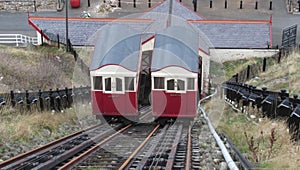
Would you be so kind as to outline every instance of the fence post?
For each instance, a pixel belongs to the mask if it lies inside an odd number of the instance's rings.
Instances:
[[[121,7],[121,0],[118,0],[118,7]]]
[[[136,8],[136,0],[133,0],[133,7]]]
[[[27,89],[25,92],[26,104],[27,111],[28,110],[30,110],[30,106],[29,93]]]
[[[250,65],[248,65],[247,68],[247,72],[246,79],[249,80],[250,76]]]
[[[11,103],[12,107],[15,107],[16,102],[15,99],[14,91],[12,89],[10,92]]]
[[[76,51],[74,49],[73,54],[75,61],[77,61],[78,56]]]
[[[37,11],[36,4],[36,0],[34,0],[34,11],[36,12]]]
[[[193,0],[194,13],[195,12],[197,11],[197,0]]]
[[[212,0],[210,0],[210,8],[212,8]]]
[[[236,72],[236,77],[235,81],[238,83],[239,78],[239,74],[237,73]]]
[[[227,9],[227,0],[225,0],[225,9]]]
[[[272,1],[270,1],[270,5],[269,10],[272,10]]]
[[[90,7],[90,0],[88,0],[88,7]]]
[[[280,48],[279,50],[278,63],[282,62],[281,61],[281,57],[282,53]]]
[[[258,1],[256,1],[255,4],[255,8],[257,11],[258,7]]]
[[[41,89],[39,89],[38,94],[39,99],[39,103],[41,111],[45,110],[44,109],[44,105],[42,97],[42,93]]]
[[[148,8],[151,8],[151,0],[148,0]]]
[[[267,71],[266,70],[266,58],[264,58],[263,61],[263,72]]]
[[[41,35],[41,46],[43,46],[43,33],[42,29],[40,33]]]
[[[51,111],[52,111],[56,110],[54,108],[54,98],[52,89],[49,90],[50,102],[50,107]]]
[[[56,99],[58,107],[57,109],[60,111],[62,111],[63,110],[61,106],[61,97],[59,93],[59,89],[57,87],[56,91],[58,96],[56,96]]]
[[[240,9],[244,8],[243,7],[243,1],[240,1]]]
[[[57,34],[57,37],[58,49],[60,48],[60,41],[59,34]]]

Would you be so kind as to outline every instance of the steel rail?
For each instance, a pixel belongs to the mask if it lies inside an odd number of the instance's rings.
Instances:
[[[189,170],[190,168],[191,154],[191,125],[189,125],[188,136],[188,141],[187,146],[188,144],[187,150],[186,165],[185,164],[186,168],[184,169]]]
[[[39,153],[37,152],[44,152],[42,151],[48,148],[52,148],[58,146],[58,144],[59,144],[67,140],[68,139],[70,139],[87,131],[89,131],[101,125],[102,124],[97,124],[92,126],[91,126],[83,130],[76,132],[64,137],[51,142],[47,144],[41,146],[32,150],[26,152],[11,158],[7,160],[0,163],[0,169],[4,168],[8,166],[13,166],[13,164],[18,164],[22,162],[24,158],[25,159],[29,156],[35,154],[35,155]]]
[[[149,141],[151,137],[157,130],[160,126],[161,125],[157,125],[153,130],[147,137],[140,145],[129,157],[121,166],[119,169],[119,170],[123,170],[131,161],[134,157],[142,148],[142,146],[143,148],[145,144]]]
[[[94,151],[102,145],[107,142],[113,138],[117,135],[121,133],[133,125],[131,124],[128,125],[115,133],[110,136],[96,145],[91,148],[85,152],[78,156],[74,158],[70,161],[61,167],[57,169],[60,170],[71,169],[75,166],[81,162],[86,158]]]
[[[180,125],[176,134],[176,136],[173,142],[171,151],[170,151],[166,165],[166,169],[172,169],[173,166],[176,153],[180,139],[180,138],[182,134],[182,129],[183,129],[182,125]]]
[[[138,165],[137,169],[140,169],[145,166],[147,162],[149,157],[150,157],[151,153],[153,153],[159,142],[165,134],[167,130],[167,128],[170,126],[166,125],[161,131],[161,133],[154,137],[158,139],[153,140],[155,141],[149,149],[145,154],[145,157],[144,155],[141,161],[140,159],[139,167]]]

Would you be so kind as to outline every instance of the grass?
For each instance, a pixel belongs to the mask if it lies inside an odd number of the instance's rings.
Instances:
[[[248,159],[258,165],[258,169],[296,169],[299,165],[300,159],[296,156],[300,154],[299,145],[300,143],[292,143],[290,140],[290,135],[288,131],[284,120],[274,120],[264,119],[258,123],[253,123],[257,121],[252,120],[248,121],[247,115],[241,113],[237,113],[228,106],[226,106],[220,122],[217,127],[218,131],[226,134],[239,150],[240,152],[244,153]],[[244,134],[246,131],[248,138],[253,137],[254,141],[254,147],[257,147],[257,156],[258,162],[256,162],[251,150],[250,151],[249,146],[247,143],[247,139]],[[270,149],[271,145],[270,140],[270,136],[272,128],[276,129],[275,130],[275,137],[276,141],[272,147],[272,151],[270,154]]]
[[[279,91],[282,89],[286,89],[290,94],[299,93],[300,91],[299,82],[300,84],[300,73],[299,75],[300,70],[299,66],[300,62],[300,54],[296,53],[293,53],[287,57],[283,58],[280,63],[275,63],[267,68],[266,72],[261,73],[257,78],[249,80],[249,81],[245,83],[249,84],[254,85],[260,88],[265,87],[266,87],[270,90],[275,91]]]
[[[300,162],[300,148],[299,150],[300,142],[294,142],[290,141],[291,135],[288,131],[286,120],[282,119],[271,120],[266,118],[257,118],[253,119],[249,118],[247,114],[243,114],[235,111],[227,105],[226,105],[220,121],[217,126],[217,130],[226,134],[239,150],[251,161],[257,165],[258,169],[298,169]],[[299,82],[300,74],[300,54],[296,53],[292,53],[289,57],[282,59],[280,64],[276,63],[276,60],[269,60],[267,63],[267,70],[256,77],[245,83],[258,86],[258,88],[265,87],[273,91],[279,91],[282,89],[286,89],[291,94],[300,92]],[[239,71],[247,67],[247,65],[256,62],[261,60],[257,59],[253,59],[249,61],[244,60],[232,61],[224,63],[224,67],[226,72],[226,77],[230,78]],[[274,131],[274,137],[273,145],[270,139],[272,128]],[[248,113],[256,115],[252,109],[248,109]],[[251,137],[253,137],[253,148],[249,147],[251,144]],[[245,131],[247,135],[246,139]]]
[[[0,114],[1,118],[0,123],[0,142],[2,143],[14,141],[21,141],[25,143],[30,142],[34,138],[46,138],[55,139],[68,134],[63,132],[62,126],[67,123],[69,127],[75,126],[78,130],[83,127],[79,124],[79,120],[87,116],[91,116],[91,108],[86,106],[79,106],[80,110],[74,108],[68,109],[63,113],[54,113],[45,111],[41,112],[36,111],[29,114],[23,114],[19,113],[16,109],[7,109]]]
[[[61,49],[58,50],[56,47],[42,46],[29,46],[25,48],[17,48],[5,46],[1,46],[0,55],[1,55],[0,62],[0,70],[1,68],[0,77],[1,77],[0,84],[1,89],[0,92],[1,93],[9,92],[7,90],[17,89],[22,90],[26,89],[36,91],[40,88],[44,90],[48,90],[50,88],[57,88],[72,87],[72,81],[74,65],[74,59],[72,55],[68,53],[66,53]]]
[[[251,59],[244,59],[232,61],[227,61],[223,63],[224,67],[226,80],[230,79],[232,76],[244,69],[249,65],[254,64],[263,60],[260,58],[253,58]]]

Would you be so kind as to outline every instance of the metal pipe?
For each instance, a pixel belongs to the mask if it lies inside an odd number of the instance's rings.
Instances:
[[[204,109],[201,107],[200,103],[204,100],[208,99],[215,95],[217,92],[217,90],[215,90],[215,92],[209,96],[206,97],[200,100],[198,104],[198,108],[203,114],[203,115],[207,122],[210,130],[214,137],[217,143],[220,148],[223,155],[230,170],[238,170],[238,168],[233,160],[230,155],[224,144],[216,132],[209,119],[206,114]]]

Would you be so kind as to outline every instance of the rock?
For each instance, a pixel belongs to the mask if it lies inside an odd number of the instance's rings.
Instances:
[[[219,159],[213,159],[213,161],[215,164],[219,164],[221,160]]]
[[[221,162],[220,165],[219,169],[222,170],[228,170],[228,167],[226,162]]]

